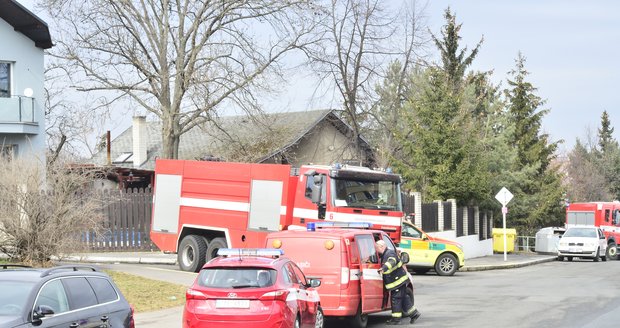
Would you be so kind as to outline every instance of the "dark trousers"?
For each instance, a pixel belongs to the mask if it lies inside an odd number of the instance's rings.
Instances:
[[[392,318],[399,318],[406,317],[410,315],[414,312],[415,308],[413,304],[413,295],[409,293],[407,288],[408,284],[405,284],[391,291],[391,304]]]

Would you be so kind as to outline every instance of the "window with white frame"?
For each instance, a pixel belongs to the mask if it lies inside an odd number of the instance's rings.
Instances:
[[[11,95],[11,64],[7,62],[1,62],[0,60],[0,97],[10,97]]]

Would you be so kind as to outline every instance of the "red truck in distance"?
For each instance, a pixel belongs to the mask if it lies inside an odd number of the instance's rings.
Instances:
[[[595,226],[600,228],[604,233],[606,237],[608,246],[606,256],[610,259],[618,259],[618,244],[620,240],[620,202],[589,202],[585,203],[573,203],[569,204],[566,210],[566,227],[583,225],[588,226]]]
[[[177,253],[179,266],[183,270],[196,272],[222,248],[262,248],[269,232],[293,229],[305,229],[308,222],[332,221],[347,222],[370,222],[374,229],[386,231],[395,242],[399,242],[403,214],[400,193],[400,175],[354,166],[328,165],[304,165],[295,170],[289,165],[173,160],[162,159],[156,161],[152,220],[150,233],[151,239],[162,251]]]

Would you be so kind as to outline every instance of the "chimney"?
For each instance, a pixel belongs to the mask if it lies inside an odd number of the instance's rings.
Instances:
[[[133,166],[136,168],[140,167],[147,159],[147,145],[146,122],[146,116],[134,116],[133,119],[132,133],[133,139]]]

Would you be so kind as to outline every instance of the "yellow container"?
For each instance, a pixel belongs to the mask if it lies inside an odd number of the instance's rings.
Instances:
[[[504,252],[504,229],[500,228],[492,228],[493,246],[493,252]],[[516,237],[516,229],[506,228],[506,252],[514,252],[515,241]]]

